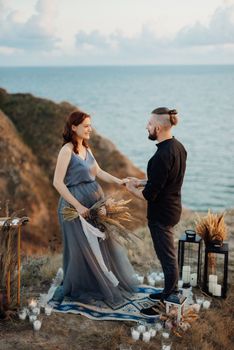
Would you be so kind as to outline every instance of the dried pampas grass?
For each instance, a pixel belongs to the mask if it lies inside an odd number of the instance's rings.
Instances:
[[[218,241],[223,242],[226,238],[227,240],[227,227],[224,221],[224,213],[222,214],[217,214],[211,213],[210,209],[207,215],[203,217],[197,217],[199,218],[195,221],[196,225],[196,229],[197,233],[201,236],[205,243],[206,244],[208,244],[214,241]]]

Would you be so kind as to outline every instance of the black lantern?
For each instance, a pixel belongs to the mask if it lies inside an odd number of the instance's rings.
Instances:
[[[226,298],[228,279],[228,256],[229,250],[228,243],[224,243],[221,245],[210,244],[206,246],[205,253],[204,278],[203,276],[203,290],[208,294],[213,296]]]
[[[180,277],[183,281],[183,288],[200,285],[201,277],[201,270],[202,248],[202,238],[193,230],[186,230],[184,234],[180,237],[178,247],[178,257],[179,273]]]

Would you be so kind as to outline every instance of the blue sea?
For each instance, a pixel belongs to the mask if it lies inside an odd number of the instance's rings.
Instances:
[[[145,127],[151,111],[156,107],[163,106],[178,109],[180,116],[180,124],[174,128],[173,134],[185,145],[188,152],[187,170],[183,190],[183,205],[197,211],[205,211],[209,209],[218,211],[234,207],[234,66],[221,65],[213,66],[190,65],[186,66],[168,66],[126,66],[86,67],[44,67],[0,68],[0,86],[12,93],[17,92],[28,92],[40,97],[52,99],[57,102],[67,101],[78,106],[92,115],[93,125],[99,133],[112,140],[118,148],[132,160],[137,166],[146,171],[147,161],[156,150],[154,142],[148,140],[148,135]]]

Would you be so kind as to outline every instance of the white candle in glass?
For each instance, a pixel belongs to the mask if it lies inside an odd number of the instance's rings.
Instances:
[[[32,309],[32,313],[35,315],[39,315],[40,313],[40,308],[39,307],[35,307]]]
[[[171,350],[171,345],[163,345],[162,348],[162,350]]]
[[[35,320],[36,322],[37,316],[33,314],[31,314],[30,316],[29,314],[29,319],[30,323],[33,323]]]
[[[131,330],[132,339],[135,340],[139,340],[140,336],[140,333],[137,329],[133,328]]]
[[[25,320],[27,316],[27,311],[26,310],[22,310],[18,313],[20,320]]]
[[[218,276],[216,275],[209,275],[209,283],[216,283],[217,285],[218,280]]]
[[[42,322],[39,320],[35,320],[33,323],[33,327],[35,331],[39,331],[41,327]]]
[[[182,279],[184,282],[185,283],[190,283],[190,279],[191,267],[189,266],[183,266],[182,271]]]
[[[222,286],[220,284],[216,284],[214,287],[213,291],[213,295],[216,296],[221,296],[221,292]]]
[[[179,280],[178,283],[178,288],[182,288],[183,286],[183,280]]]
[[[144,283],[144,276],[138,276],[137,278],[139,283],[142,284]]]
[[[147,280],[149,285],[151,286],[155,286],[155,281],[151,276],[147,276]]]
[[[149,330],[151,337],[155,337],[156,333],[156,329],[154,328],[150,328]]]
[[[199,313],[201,306],[200,304],[195,304],[192,306],[194,311],[198,313]]]
[[[50,316],[52,312],[52,307],[50,305],[46,305],[45,308],[45,314],[48,316]]]
[[[208,289],[209,293],[213,294],[214,292],[214,288],[215,290],[216,283],[210,282],[208,284]]]
[[[143,333],[143,341],[145,342],[149,342],[150,340],[150,332],[147,331]]]
[[[197,273],[192,273],[190,276],[190,282],[191,286],[196,287],[197,285]]]
[[[162,328],[162,324],[158,322],[157,322],[155,326],[155,328],[158,330],[156,331],[160,331]]]
[[[203,303],[203,308],[205,309],[209,309],[211,303],[209,302],[211,301],[205,300]]]
[[[137,328],[137,329],[140,333],[144,333],[146,329],[147,328],[143,325],[139,325]]]

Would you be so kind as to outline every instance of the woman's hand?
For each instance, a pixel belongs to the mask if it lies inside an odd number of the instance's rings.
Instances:
[[[137,178],[133,177],[128,177],[128,182],[131,182],[131,185],[137,188],[141,186],[141,180]]]
[[[119,184],[122,185],[126,185],[130,180],[127,178],[123,178],[125,179],[121,179]]]
[[[103,206],[101,208],[100,207],[98,211],[99,215],[104,216],[106,216],[107,213],[106,208],[107,207]]]
[[[79,207],[76,207],[77,212],[83,217],[86,218],[89,216],[89,209],[84,206],[80,205]]]

